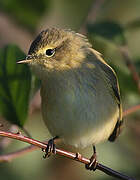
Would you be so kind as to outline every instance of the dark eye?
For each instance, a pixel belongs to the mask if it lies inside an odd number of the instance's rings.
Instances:
[[[49,57],[53,56],[55,52],[55,49],[47,49],[46,51],[46,55]]]

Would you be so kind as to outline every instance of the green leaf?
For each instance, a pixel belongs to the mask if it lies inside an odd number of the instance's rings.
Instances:
[[[125,96],[130,93],[133,94],[131,93],[135,94],[139,94],[137,87],[133,79],[132,75],[127,73],[121,69],[117,66],[113,64],[110,63],[111,66],[115,71],[117,75],[119,81],[121,92],[122,95]]]
[[[0,0],[0,9],[6,12],[10,15],[13,16],[14,20],[16,20],[23,25],[27,27],[31,30],[34,31],[34,30],[39,22],[41,17],[43,16],[45,12],[49,12],[46,10],[48,10],[50,2],[50,0],[36,0],[32,1],[26,0]]]
[[[122,45],[126,44],[125,36],[124,35],[124,31],[123,27],[119,24],[115,22],[105,21],[101,22],[98,22],[94,24],[89,24],[88,27],[88,32],[93,35],[97,35],[102,37],[103,38],[107,39],[107,40],[115,42],[118,45]]]
[[[9,45],[4,48],[0,49],[0,112],[3,117],[12,123],[16,124],[22,127],[27,117],[28,111],[28,106],[30,93],[31,85],[31,75],[29,67],[26,65],[17,64],[16,62],[25,58],[25,54],[17,47],[14,45]]]

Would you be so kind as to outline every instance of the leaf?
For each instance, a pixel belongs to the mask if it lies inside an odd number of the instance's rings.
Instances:
[[[123,45],[126,44],[125,36],[124,35],[124,31],[123,27],[119,24],[115,22],[105,21],[101,22],[98,22],[94,24],[89,24],[88,27],[88,32],[91,34],[101,36],[101,37],[106,39],[110,41],[112,41],[119,45]]]
[[[33,31],[36,27],[40,20],[40,19],[48,9],[49,8],[50,0],[39,0],[41,1],[36,0],[32,1],[26,0],[0,0],[0,9],[6,12],[12,16],[13,16],[14,20],[16,20],[27,27],[31,30]]]
[[[137,87],[134,81],[132,76],[124,71],[122,69],[118,68],[119,67],[115,65],[110,63],[111,66],[115,71],[117,75],[119,81],[121,92],[122,95],[125,96],[129,94],[129,93],[133,94],[131,93],[135,94],[139,94]]]
[[[28,111],[28,106],[30,93],[31,85],[31,75],[29,67],[26,65],[21,65],[16,63],[16,62],[25,58],[25,54],[17,47],[14,45],[9,45],[4,48],[0,49],[0,114],[6,119],[12,123],[16,124],[22,127],[24,124],[27,117]]]

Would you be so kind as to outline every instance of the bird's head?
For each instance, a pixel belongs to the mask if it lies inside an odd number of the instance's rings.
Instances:
[[[44,71],[48,72],[65,70],[70,68],[74,68],[80,66],[82,60],[83,62],[85,55],[87,49],[91,47],[91,45],[86,38],[82,35],[69,30],[65,30],[56,28],[49,28],[49,29],[42,31],[31,44],[26,60],[20,61],[18,62],[21,63],[26,63],[30,64],[35,71]]]

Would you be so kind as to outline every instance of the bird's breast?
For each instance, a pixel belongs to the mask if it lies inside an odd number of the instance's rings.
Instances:
[[[109,94],[107,89],[103,83],[98,78],[86,79],[82,77],[75,78],[77,77],[68,76],[71,78],[60,79],[52,79],[49,81],[43,81],[41,90],[42,104],[42,110],[43,118],[49,130],[53,136],[58,136],[63,138],[65,142],[75,146],[80,146],[84,147],[90,144],[94,143],[94,144],[99,142],[102,140],[107,139],[114,127],[117,120],[118,113],[118,109],[116,104],[111,95]],[[101,91],[103,87],[104,91]]]

